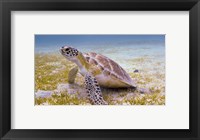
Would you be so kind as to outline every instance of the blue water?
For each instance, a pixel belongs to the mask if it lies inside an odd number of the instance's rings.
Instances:
[[[130,65],[130,61],[139,58],[147,58],[148,62],[150,59],[151,63],[150,66],[154,64],[155,63],[159,62],[163,65],[165,65],[165,39],[164,35],[143,35],[145,36],[139,35],[141,36],[135,35],[130,35],[126,36],[122,35],[96,35],[94,36],[90,35],[90,36],[86,35],[86,36],[82,35],[74,36],[76,35],[68,36],[53,36],[43,35],[45,36],[39,35],[41,36],[36,36],[35,43],[36,44],[35,48],[35,52],[38,53],[59,53],[59,49],[61,46],[68,45],[68,44],[73,47],[77,49],[81,52],[94,52],[102,54],[112,59],[118,63],[123,67],[127,69],[132,69],[132,62]]]

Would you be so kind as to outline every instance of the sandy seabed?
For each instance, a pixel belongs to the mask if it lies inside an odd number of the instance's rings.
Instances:
[[[68,72],[76,65],[71,62],[66,60],[63,56],[58,53],[36,53],[35,56],[35,104],[38,105],[91,105],[87,97],[86,92],[84,86],[84,79],[78,72],[74,85],[67,84],[68,78]],[[125,64],[121,60],[117,61],[115,60],[118,64],[122,66],[136,83],[139,88],[143,88],[148,89],[151,93],[142,93],[137,90],[129,89],[108,89],[102,88],[102,93],[105,100],[110,105],[165,105],[165,61],[161,59],[157,59],[146,56],[140,56],[142,57],[131,58],[126,61],[126,65],[129,67],[123,67]],[[139,72],[134,72],[136,70]],[[122,65],[119,63],[123,63]]]

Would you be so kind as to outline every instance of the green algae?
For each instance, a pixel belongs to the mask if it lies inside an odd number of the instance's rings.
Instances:
[[[54,94],[50,97],[46,98],[36,98],[35,103],[37,105],[86,105],[89,101],[86,99],[80,99],[76,96],[78,95],[76,94],[71,95],[66,93],[63,93],[59,94]]]
[[[35,57],[35,90],[52,90],[56,89],[58,83],[64,83],[68,80],[68,76],[67,76],[69,71],[74,65],[74,64],[68,61],[63,57],[59,55],[55,54],[48,54],[50,55],[44,54],[36,54]]]
[[[111,105],[165,105],[165,80],[164,65],[160,62],[156,62],[154,63],[145,56],[144,58],[139,58],[131,60],[128,63],[133,67],[128,72],[132,79],[136,82],[138,87],[143,88],[147,88],[152,92],[149,94],[141,94],[138,90],[124,89],[102,89],[103,96],[105,100]],[[54,53],[50,54],[41,54],[37,53],[39,54],[35,54],[35,89],[36,93],[39,90],[52,91],[56,90],[58,85],[63,83],[67,83],[68,79],[68,71],[76,65],[66,60],[62,55]],[[86,98],[80,98],[78,95],[82,93],[70,94],[66,92],[62,92],[58,94],[54,94],[50,97],[44,98],[35,98],[35,105],[90,105],[90,101]],[[77,75],[75,82],[82,87],[84,83],[84,79],[81,75]],[[139,73],[135,73],[133,72],[135,68],[139,69]]]

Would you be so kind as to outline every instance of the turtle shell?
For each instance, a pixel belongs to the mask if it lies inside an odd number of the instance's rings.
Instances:
[[[126,71],[118,64],[114,61],[107,57],[103,55],[92,52],[88,53],[84,53],[83,55],[86,59],[86,60],[89,64],[93,66],[94,65],[97,67],[95,68],[101,71],[101,74],[97,76],[94,77],[96,77],[98,82],[100,82],[100,85],[107,87],[115,88],[118,87],[122,88],[125,87],[136,87],[136,86],[135,82],[134,82]]]

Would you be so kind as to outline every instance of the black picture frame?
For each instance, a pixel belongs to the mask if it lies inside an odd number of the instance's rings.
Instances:
[[[36,0],[0,0],[0,138],[3,139],[74,139],[129,139],[142,140],[147,139],[151,140],[155,139],[168,140],[166,139],[177,140],[181,139],[188,140],[200,140],[200,97],[199,93],[200,83],[200,75],[198,71],[200,70],[200,4],[199,0],[105,0]],[[62,10],[77,11],[91,11],[95,10],[100,11],[161,11],[189,11],[189,25],[190,23],[189,32],[190,39],[189,55],[190,69],[189,67],[190,82],[189,86],[190,96],[189,113],[190,123],[189,130],[183,129],[178,130],[176,129],[160,130],[156,129],[142,130],[144,129],[133,130],[129,129],[125,130],[90,130],[92,129],[86,130],[43,130],[35,129],[31,130],[11,129],[11,54],[11,11],[64,11]]]

